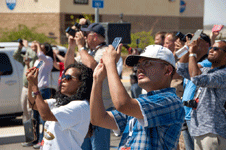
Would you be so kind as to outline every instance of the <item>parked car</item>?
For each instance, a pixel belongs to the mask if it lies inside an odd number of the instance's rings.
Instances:
[[[23,85],[22,76],[23,78],[23,65],[17,61],[13,58],[14,51],[18,49],[18,42],[0,42],[0,118],[11,117],[22,115],[21,100],[21,93]],[[59,70],[52,68],[52,73],[49,78],[50,78],[50,87],[53,93],[57,90],[58,84]],[[59,50],[61,55],[63,56],[66,54],[67,48],[61,46],[57,46]],[[26,50],[24,47],[20,53],[25,54]]]

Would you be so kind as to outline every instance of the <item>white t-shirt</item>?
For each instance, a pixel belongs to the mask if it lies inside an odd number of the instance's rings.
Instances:
[[[39,68],[38,83],[38,87],[41,88],[47,88],[49,85],[49,76],[51,73],[51,71],[53,67],[53,59],[50,57],[46,55],[45,55],[41,52],[37,54],[37,55],[39,59],[35,61],[34,66],[36,67],[41,60],[45,61],[44,62],[43,65]]]
[[[44,136],[43,138],[44,142],[43,146],[43,150],[81,150],[81,146],[86,135],[87,134],[90,122],[90,108],[88,103],[86,100],[82,101],[73,101],[66,105],[58,107],[55,106],[56,99],[50,99],[48,100],[47,101],[49,106],[53,114],[56,118],[59,121],[46,121],[44,128]]]

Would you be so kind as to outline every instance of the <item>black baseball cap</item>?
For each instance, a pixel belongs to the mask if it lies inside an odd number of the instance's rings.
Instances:
[[[97,23],[93,23],[91,24],[86,28],[83,27],[82,26],[81,31],[83,31],[87,32],[92,31],[104,37],[105,37],[105,30],[103,26],[101,24]]]

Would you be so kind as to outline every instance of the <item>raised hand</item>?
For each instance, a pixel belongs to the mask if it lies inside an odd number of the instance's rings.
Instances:
[[[29,69],[26,74],[27,79],[29,83],[29,84],[34,85],[36,85],[37,87],[38,83],[38,69],[36,67],[32,67],[34,68]]]
[[[98,81],[101,82],[104,80],[107,75],[105,65],[104,66],[103,61],[101,58],[99,63],[94,70],[93,74],[93,78]]]
[[[109,65],[111,63],[117,63],[120,57],[121,53],[122,44],[120,44],[117,49],[117,52],[112,45],[110,45],[106,48],[104,53],[103,54],[102,58],[105,65]]]
[[[85,38],[82,32],[80,31],[78,32],[76,32],[75,38],[77,46],[80,47],[84,47],[85,45]]]

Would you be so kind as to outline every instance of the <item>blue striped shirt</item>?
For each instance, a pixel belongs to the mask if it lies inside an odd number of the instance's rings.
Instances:
[[[147,150],[151,149],[152,150],[163,150],[176,149],[179,138],[180,133],[184,117],[184,113],[183,106],[179,97],[177,97],[175,88],[168,88],[164,89],[149,92],[149,93],[141,95],[136,99],[139,103],[144,119],[138,119],[134,117],[125,115],[116,110],[112,111],[120,131],[122,135],[121,141],[119,145],[119,149],[124,146],[125,147],[129,147],[133,150],[143,150],[143,149]]]
[[[226,114],[224,106],[226,101],[226,68],[216,68],[212,69],[207,67],[203,68],[201,68],[202,74],[194,77],[191,77],[191,81],[197,86],[200,87],[201,93],[199,96],[199,102],[196,110],[192,110],[191,117],[191,135],[194,136],[199,136],[204,135],[210,133],[220,135],[225,138],[226,138]],[[180,69],[181,73],[182,74],[189,79],[190,77],[188,71],[188,69],[183,69],[185,70]],[[187,68],[188,64],[180,63],[177,64],[181,66],[180,68]]]

